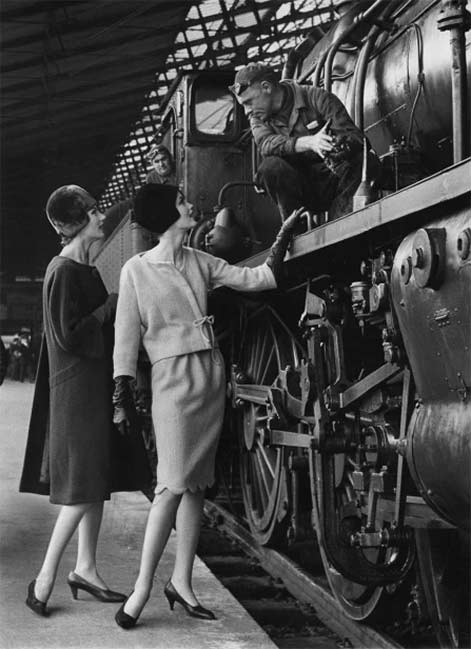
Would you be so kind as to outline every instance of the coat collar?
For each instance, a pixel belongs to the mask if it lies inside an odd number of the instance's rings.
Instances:
[[[169,250],[162,247],[158,244],[148,251],[143,254],[142,257],[143,260],[151,264],[170,264],[175,266],[175,261],[172,254]],[[186,246],[182,246],[182,259],[188,258],[188,250],[189,250]]]

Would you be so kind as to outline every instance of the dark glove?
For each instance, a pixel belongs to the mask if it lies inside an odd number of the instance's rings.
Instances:
[[[271,269],[278,285],[282,275],[282,268],[284,257],[293,237],[295,229],[300,220],[301,215],[306,209],[302,207],[295,211],[284,221],[272,246],[268,258],[266,259],[266,263]]]
[[[113,412],[113,421],[122,435],[126,435],[138,430],[138,417],[134,401],[131,383],[134,379],[129,376],[119,376],[114,379],[115,383],[115,387],[112,399],[114,409]]]
[[[104,303],[97,308],[93,313],[100,322],[102,324],[106,322],[114,322],[115,317],[118,298],[118,293],[110,293]]]

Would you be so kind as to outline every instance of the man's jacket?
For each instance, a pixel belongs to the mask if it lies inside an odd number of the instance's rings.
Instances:
[[[335,95],[320,88],[308,85],[301,85],[291,80],[284,80],[279,83],[292,89],[292,108],[287,122],[279,120],[275,114],[264,121],[253,114],[250,119],[250,124],[256,145],[264,157],[273,155],[283,157],[295,154],[295,145],[297,137],[315,134],[331,118],[331,132],[338,138],[348,143],[352,155],[362,150],[363,135],[352,120],[343,104]],[[307,125],[312,125],[308,130]]]

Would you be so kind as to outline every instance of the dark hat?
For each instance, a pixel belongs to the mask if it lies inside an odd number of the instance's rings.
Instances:
[[[145,228],[157,234],[162,234],[174,223],[179,219],[180,215],[176,207],[176,200],[178,192],[178,187],[170,184],[144,184],[136,193],[133,206],[134,210],[134,221]]]
[[[76,234],[86,226],[89,220],[87,212],[96,205],[96,200],[84,189],[76,185],[65,185],[55,190],[50,196],[46,205],[46,215],[51,224],[59,235],[64,238],[69,239],[73,238]]]
[[[234,94],[239,95],[243,93],[249,86],[257,82],[264,81],[270,81],[274,83],[278,83],[278,74],[270,67],[262,63],[251,63],[238,70],[235,76],[234,85],[229,88]]]

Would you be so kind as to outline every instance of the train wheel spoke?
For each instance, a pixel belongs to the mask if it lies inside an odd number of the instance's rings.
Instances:
[[[240,462],[242,491],[247,518],[252,532],[259,543],[266,544],[283,529],[287,522],[286,510],[282,508],[281,495],[287,491],[285,468],[285,450],[281,447],[271,447],[262,440],[258,428],[266,425],[272,413],[268,410],[269,405],[256,405],[256,410],[248,411],[254,404],[245,404],[239,420],[240,424],[241,453]],[[287,365],[296,366],[298,357],[297,344],[289,330],[270,307],[266,307],[255,314],[249,319],[240,356],[244,371],[255,385],[272,386],[281,372]]]
[[[271,463],[268,457],[264,447],[260,440],[257,440],[257,444],[259,448],[259,452],[260,456],[265,462],[266,466],[268,469],[271,475],[272,479],[275,479],[275,472]]]

